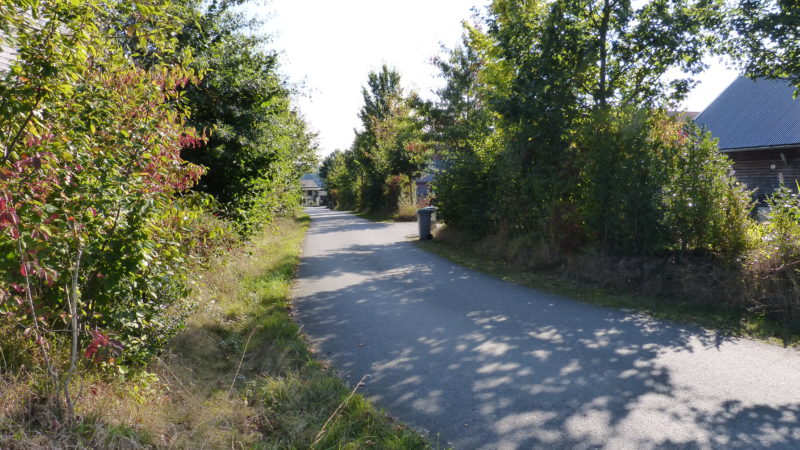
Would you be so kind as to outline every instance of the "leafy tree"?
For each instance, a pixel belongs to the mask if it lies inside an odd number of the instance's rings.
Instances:
[[[800,4],[791,0],[740,0],[737,6],[729,11],[731,27],[735,33],[733,38],[726,42],[730,45],[724,46],[724,51],[741,62],[747,74],[752,77],[781,78],[789,78],[795,86],[800,87]]]
[[[659,109],[684,96],[692,83],[688,77],[703,69],[702,57],[720,41],[715,29],[722,21],[717,0],[656,0],[635,5],[626,0],[598,0],[531,2],[496,0],[491,4],[484,31],[469,26],[463,44],[436,61],[447,81],[437,100],[421,107],[428,121],[428,137],[439,145],[448,164],[437,179],[437,195],[446,220],[478,236],[503,230],[547,240],[568,249],[592,246],[614,254],[653,254],[668,251],[705,251],[728,257],[742,252],[749,205],[744,191],[736,184],[726,157],[719,155],[711,139],[667,116]],[[685,72],[685,78],[666,79],[670,70]]]
[[[327,179],[339,154],[343,151],[339,150],[334,151],[323,158],[318,171],[319,176],[323,180]]]
[[[301,174],[309,170],[316,160],[315,136],[309,131],[303,118],[292,108],[291,91],[278,73],[278,61],[275,53],[261,50],[265,43],[265,38],[245,32],[251,25],[241,17],[212,6],[203,17],[206,27],[184,30],[184,42],[192,47],[196,56],[193,66],[207,73],[203,81],[186,87],[186,96],[190,110],[190,123],[198,129],[209,130],[210,137],[201,148],[185,152],[184,158],[208,168],[196,189],[212,194],[223,206],[227,214],[238,222],[243,233],[251,232],[274,215],[284,213],[299,202],[299,186],[297,182]]]
[[[379,72],[371,72],[368,77],[368,85],[362,89],[364,104],[359,114],[364,129],[356,133],[352,148],[358,166],[359,180],[359,197],[358,206],[375,211],[396,208],[397,204],[390,204],[387,183],[389,176],[404,175],[409,181],[418,174],[425,162],[426,148],[421,139],[421,131],[422,123],[415,116],[409,101],[404,95],[400,83],[399,72],[384,65]]]
[[[151,46],[172,49],[172,36],[178,28],[169,3],[96,1],[78,2],[55,0],[37,3],[21,0],[0,5],[0,28],[7,43],[18,50],[18,56],[0,82],[3,106],[0,110],[0,144],[3,150],[0,175],[0,248],[5,256],[0,284],[0,312],[37,346],[52,389],[61,388],[70,410],[69,378],[84,347],[87,358],[112,364],[118,358],[134,362],[155,349],[181,324],[175,313],[186,293],[186,248],[192,245],[183,235],[202,209],[192,199],[182,196],[200,176],[203,169],[180,158],[181,149],[202,143],[192,129],[185,127],[181,88],[197,79],[192,71],[177,65],[155,64],[146,69],[137,66],[122,48],[117,35],[121,7],[127,16],[148,17],[148,21],[133,21],[126,32],[146,49]],[[54,357],[53,346],[63,341],[55,329],[68,329],[71,336],[68,362]]]
[[[353,150],[336,150],[324,159],[320,172],[320,176],[324,182],[330,198],[337,208],[342,210],[353,209],[357,207],[358,189],[358,167]]]
[[[571,144],[573,131],[592,109],[615,105],[656,106],[684,96],[692,82],[685,78],[668,82],[663,77],[671,68],[695,73],[703,68],[702,57],[716,37],[713,29],[721,20],[715,9],[720,3],[716,1],[655,0],[636,8],[627,0],[594,0],[539,2],[520,2],[497,0],[490,7],[485,38],[474,40],[487,61],[486,72],[494,93],[490,103],[501,119],[498,125],[506,131],[508,155],[519,170],[512,183],[509,197],[513,203],[526,202],[531,208],[516,208],[524,213],[518,217],[514,226],[520,229],[539,221],[535,228],[555,232],[575,228],[575,216],[570,204],[578,183],[580,161]]]
[[[588,29],[586,39],[590,45],[590,68],[598,74],[587,79],[589,90],[596,105],[603,107],[610,102],[635,106],[657,106],[666,101],[681,101],[696,82],[691,77],[705,69],[702,59],[720,38],[719,30],[725,17],[721,14],[724,4],[722,0],[652,0],[635,8],[630,0],[587,0],[583,2],[566,2],[573,7],[567,13],[577,18],[576,25]],[[682,78],[667,79],[668,71],[677,69],[683,74]]]
[[[479,79],[484,66],[481,56],[474,46],[471,35],[478,32],[472,28],[463,35],[461,44],[433,61],[445,82],[445,86],[437,91],[437,101],[419,101],[417,107],[427,121],[426,136],[443,162],[445,168],[435,179],[437,206],[448,223],[471,232],[480,237],[495,230],[498,215],[496,197],[499,190],[500,179],[496,164],[497,148],[490,140],[494,122],[491,111],[487,104],[486,84]]]

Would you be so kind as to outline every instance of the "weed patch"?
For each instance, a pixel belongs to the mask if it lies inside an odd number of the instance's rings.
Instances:
[[[166,354],[153,360],[147,371],[111,376],[85,369],[75,380],[77,420],[60,424],[37,395],[35,374],[0,372],[0,448],[181,448],[308,448],[316,441],[314,448],[428,448],[424,438],[372,407],[360,394],[347,399],[352,391],[329,369],[314,359],[292,317],[289,296],[299,258],[300,245],[310,220],[305,217],[278,220],[271,228],[244,247],[213,260],[205,269],[194,272],[198,283],[193,297],[199,307],[188,320],[186,328],[170,341]],[[24,359],[24,354],[6,354],[6,358]],[[319,432],[330,418],[323,434]]]
[[[580,301],[604,306],[631,309],[648,313],[654,317],[686,323],[692,323],[726,333],[774,341],[789,346],[800,343],[800,324],[796,321],[778,321],[749,307],[743,301],[746,280],[741,273],[728,268],[700,261],[672,261],[654,258],[618,258],[586,254],[567,254],[522,238],[508,239],[496,234],[480,240],[470,240],[466,234],[445,226],[438,229],[434,240],[416,242],[420,247],[472,269],[491,274],[505,280],[573,298]]]

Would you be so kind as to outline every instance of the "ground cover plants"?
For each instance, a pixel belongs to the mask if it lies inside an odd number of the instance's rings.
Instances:
[[[4,448],[54,447],[127,448],[427,448],[427,443],[417,434],[375,409],[360,394],[350,395],[353,387],[346,387],[329,368],[314,359],[291,316],[290,295],[301,244],[309,222],[307,216],[280,218],[271,227],[256,235],[247,245],[215,257],[193,271],[197,286],[190,299],[198,305],[182,330],[168,342],[165,353],[151,360],[145,370],[112,376],[94,371],[79,371],[74,382],[80,392],[75,401],[76,419],[66,421],[53,414],[36,410],[29,380],[23,372],[5,373],[0,384],[5,396],[0,411],[0,445]]]
[[[166,37],[180,25],[169,19],[175,11],[165,6],[160,14],[144,15],[150,6],[135,4],[120,5],[88,2],[77,8],[65,1],[41,5],[23,2],[2,7],[3,36],[19,51],[1,85],[4,107],[0,124],[3,149],[1,246],[4,252],[1,309],[7,329],[20,330],[30,343],[37,355],[27,367],[44,375],[44,391],[56,409],[72,414],[71,376],[84,358],[107,364],[140,362],[175,331],[185,295],[187,253],[180,250],[184,240],[204,239],[204,235],[183,234],[203,212],[202,200],[186,192],[203,174],[203,168],[187,163],[179,156],[183,148],[202,145],[202,138],[184,124],[179,90],[198,79],[192,70],[177,64],[139,67],[121,49],[115,30],[127,23],[128,34],[142,39],[128,47],[134,54],[154,45],[169,53],[174,48]],[[60,358],[60,349],[67,349],[68,358]]]

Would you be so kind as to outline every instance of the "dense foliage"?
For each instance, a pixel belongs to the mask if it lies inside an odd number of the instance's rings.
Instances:
[[[735,55],[748,75],[754,77],[779,78],[789,78],[795,86],[800,86],[800,4],[792,0],[737,0],[728,15],[730,23],[729,30],[734,33],[723,48],[725,52]]]
[[[322,175],[334,201],[342,208],[352,208],[377,212],[385,212],[397,210],[400,201],[404,199],[411,203],[415,203],[415,188],[412,180],[419,175],[425,164],[427,155],[427,147],[423,141],[421,131],[422,123],[415,114],[412,104],[413,96],[406,96],[401,86],[400,73],[384,65],[380,71],[369,73],[367,86],[362,89],[363,105],[359,113],[363,128],[357,131],[351,149],[330,155],[323,165],[324,169]]]
[[[704,69],[703,57],[711,53],[726,54],[754,76],[798,78],[795,30],[799,11],[793,2],[772,1],[658,0],[643,2],[608,0],[525,2],[494,0],[482,21],[466,28],[462,44],[435,60],[446,83],[435,100],[416,105],[425,122],[425,137],[446,161],[435,182],[437,203],[447,224],[472,240],[484,240],[492,248],[507,247],[507,258],[534,267],[557,267],[579,278],[634,289],[663,286],[657,293],[705,300],[715,288],[729,297],[716,300],[733,308],[744,306],[783,319],[797,318],[800,308],[796,262],[800,205],[790,188],[780,188],[769,200],[771,211],[766,224],[754,221],[750,192],[734,178],[730,160],[718,151],[715,140],[684,117],[668,113],[694,84],[692,77]],[[690,273],[693,267],[719,274],[718,281],[698,283]]]
[[[275,58],[257,49],[257,41],[239,33],[198,35],[191,39],[178,39],[204,18],[195,2],[93,0],[84,2],[17,0],[0,4],[0,41],[18,52],[8,72],[0,73],[0,246],[3,270],[0,280],[0,316],[5,356],[47,373],[49,391],[60,390],[70,409],[69,377],[79,364],[102,365],[124,371],[125,365],[145,363],[182,326],[187,310],[188,272],[197,259],[210,254],[228,226],[214,215],[228,210],[244,231],[297,204],[299,175],[313,160],[313,144],[301,118],[290,108],[289,93],[275,73]],[[206,174],[229,170],[228,186],[202,185],[202,189],[217,195],[218,200],[190,190]]]
[[[684,96],[692,83],[690,77],[666,80],[667,71],[679,70],[689,75],[702,69],[702,58],[716,43],[713,28],[721,22],[717,2],[654,1],[634,8],[629,2],[611,0],[576,2],[515,2],[499,0],[491,4],[484,28],[469,27],[462,44],[437,62],[446,81],[437,101],[424,105],[430,138],[441,148],[449,164],[436,183],[441,210],[448,223],[470,231],[475,237],[504,232],[552,242],[565,249],[594,248],[617,254],[653,254],[701,249],[732,257],[742,251],[748,196],[732,177],[729,162],[716,151],[713,141],[690,125],[666,116],[662,110]]]
[[[278,73],[278,61],[276,53],[265,51],[266,38],[250,32],[257,24],[246,21],[241,14],[236,14],[224,9],[210,8],[201,19],[201,27],[185,27],[181,42],[191,47],[196,58],[191,66],[206,74],[202,82],[189,85],[185,93],[190,114],[189,123],[199,130],[211,130],[208,140],[199,148],[184,152],[183,158],[209,168],[198,184],[197,189],[211,194],[221,203],[227,216],[233,218],[242,232],[249,233],[278,214],[283,214],[299,202],[298,180],[301,174],[309,170],[315,160],[316,145],[302,118],[291,106],[292,91]]]
[[[494,116],[488,107],[486,79],[488,72],[480,53],[470,43],[470,36],[465,34],[462,45],[433,60],[447,83],[437,93],[438,100],[418,103],[421,114],[427,119],[426,138],[434,144],[436,151],[444,161],[446,169],[437,174],[437,204],[443,217],[450,223],[457,224],[478,238],[495,231],[494,226],[499,219],[499,197],[502,191],[501,161],[498,157],[500,146],[500,129],[494,134]],[[477,30],[471,30],[472,37],[478,34]]]
[[[348,210],[357,209],[358,193],[357,185],[358,181],[357,174],[358,167],[355,158],[354,152],[350,151],[346,151],[336,150],[324,158],[319,173],[321,178],[325,181],[325,185],[330,197],[330,201],[339,209]]]
[[[720,257],[735,259],[746,249],[746,231],[750,206],[749,193],[734,179],[729,160],[719,152],[714,141],[695,127],[656,113],[639,109],[620,109],[604,113],[596,112],[580,131],[578,145],[584,169],[582,176],[579,206],[589,239],[602,249],[614,254],[635,255],[694,251],[713,253]]]

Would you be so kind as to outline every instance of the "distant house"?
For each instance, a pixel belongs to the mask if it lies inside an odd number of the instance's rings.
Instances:
[[[431,188],[431,184],[434,180],[434,175],[431,173],[424,173],[421,177],[414,180],[416,185],[416,195],[418,199],[428,196],[432,192]]]
[[[750,79],[740,76],[694,120],[697,124],[709,130],[713,136],[719,139],[719,149],[732,159],[736,177],[751,189],[756,189],[755,198],[762,200],[776,189],[782,176],[786,185],[794,189],[800,177],[800,100],[794,99],[794,87],[785,80]]]
[[[319,176],[313,172],[302,176],[300,181],[302,190],[302,206],[318,206],[327,204],[327,193]]]
[[[431,158],[420,177],[415,179],[416,195],[418,201],[425,199],[429,200],[433,193],[432,188],[432,183],[436,180],[436,175],[444,169],[444,160],[439,153],[435,153]]]

